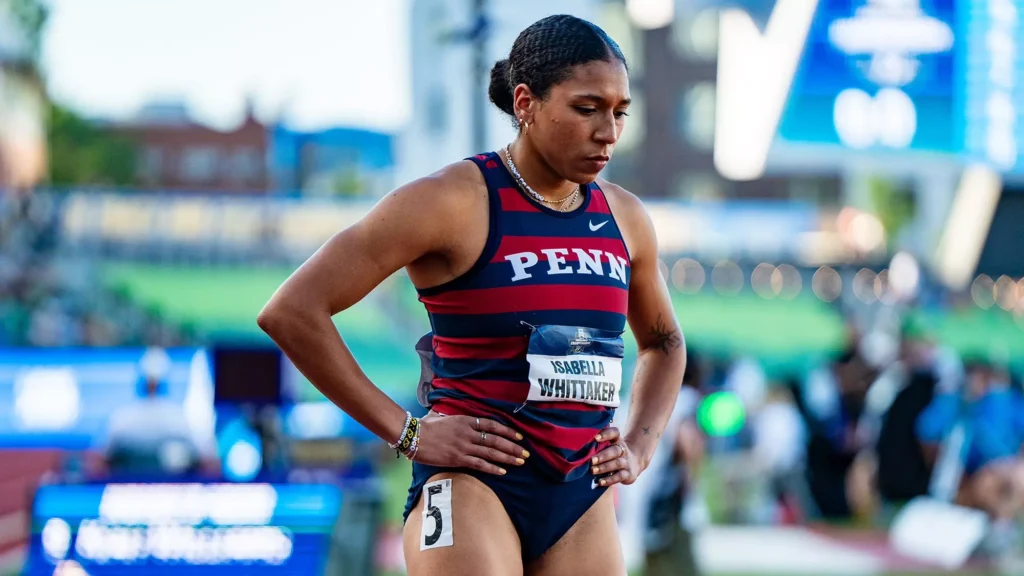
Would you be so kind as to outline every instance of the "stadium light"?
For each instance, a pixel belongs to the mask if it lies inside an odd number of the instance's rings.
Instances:
[[[781,289],[781,274],[776,281],[777,269],[774,265],[766,262],[761,262],[755,267],[751,274],[751,285],[756,294],[762,298],[767,299],[773,299],[778,295]]]
[[[1016,307],[1018,298],[1017,291],[1017,283],[1009,276],[1003,275],[995,282],[994,289],[994,300],[999,307],[1006,311],[1011,311]]]
[[[990,309],[995,303],[994,291],[995,283],[988,275],[982,274],[975,279],[971,286],[971,296],[977,306],[983,309]]]
[[[890,305],[895,303],[896,297],[891,288],[891,283],[889,277],[891,273],[887,270],[882,270],[875,278],[873,285],[874,292],[877,299],[884,304]]]
[[[793,266],[789,264],[782,264],[776,268],[772,278],[774,288],[777,276],[779,287],[776,293],[783,299],[791,300],[797,297],[802,290],[803,281],[800,272]]]
[[[706,274],[702,265],[695,260],[688,258],[682,258],[674,264],[671,271],[671,276],[673,285],[680,293],[695,294],[700,292],[706,281]]]
[[[675,17],[675,0],[626,0],[626,7],[627,13],[634,24],[639,28],[646,30],[662,28],[672,23]]]
[[[826,302],[832,302],[841,296],[842,288],[842,279],[838,272],[829,266],[823,266],[816,271],[812,278],[812,290],[819,299]]]
[[[762,175],[814,15],[819,0],[778,0],[763,33],[748,12],[740,9],[727,9],[721,14],[718,65],[714,161],[716,168],[723,177],[734,180],[754,180]]]
[[[889,268],[890,272],[889,277],[890,286],[898,298],[906,300],[912,299],[918,293],[920,277],[920,268],[916,259],[909,253],[900,250],[892,259]]]
[[[877,277],[877,274],[872,270],[868,268],[863,268],[856,273],[852,282],[852,289],[856,298],[865,304],[871,304],[877,300],[874,288]]]
[[[716,264],[713,268],[711,274],[712,285],[717,293],[727,295],[734,295],[740,292],[744,286],[745,280],[743,272],[737,264],[727,259]]]
[[[949,213],[949,218],[939,243],[936,255],[937,271],[946,284],[955,289],[966,288],[975,271],[1002,192],[1002,178],[989,167],[975,165],[965,169]]]

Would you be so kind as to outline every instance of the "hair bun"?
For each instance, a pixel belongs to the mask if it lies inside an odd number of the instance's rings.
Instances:
[[[510,61],[507,59],[502,59],[495,63],[491,70],[488,92],[490,100],[501,110],[510,116],[514,116],[513,91],[510,76]]]

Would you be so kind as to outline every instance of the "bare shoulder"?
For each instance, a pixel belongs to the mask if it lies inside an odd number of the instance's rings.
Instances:
[[[378,257],[386,250],[393,254],[386,262],[395,269],[406,267],[416,286],[439,285],[470,269],[486,243],[489,223],[489,203],[487,187],[482,173],[473,161],[465,160],[450,164],[433,173],[416,179],[396,189],[381,199],[360,224],[364,233],[362,245]]]
[[[618,217],[626,220],[630,220],[638,218],[642,220],[646,218],[646,209],[640,198],[619,185],[603,179],[598,178],[596,183],[598,184],[608,200],[611,209]]]
[[[653,251],[656,255],[656,240],[653,224],[642,200],[634,194],[614,183],[598,178],[597,183],[605,194],[610,208],[623,235],[634,261]]]
[[[450,194],[461,195],[467,192],[475,192],[479,193],[482,188],[487,188],[482,174],[478,167],[471,160],[461,160],[447,165],[436,172],[421,179],[437,185],[442,189]]]
[[[468,160],[463,160],[448,165],[431,174],[416,179],[397,188],[382,199],[382,203],[389,201],[399,203],[410,208],[447,213],[453,216],[473,205],[474,201],[482,199],[485,203],[487,199],[486,185],[481,173],[474,163]],[[457,212],[449,212],[454,208]]]
[[[462,241],[451,231],[467,229],[488,208],[487,189],[481,173],[470,160],[450,164],[431,174],[413,180],[393,190],[381,198],[363,218],[342,233],[347,243],[356,240],[361,249],[378,256],[386,250],[393,252],[396,266],[404,266],[426,255],[451,252]]]

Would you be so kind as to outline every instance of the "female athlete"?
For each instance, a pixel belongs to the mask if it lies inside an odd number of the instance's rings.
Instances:
[[[685,366],[685,347],[658,264],[656,233],[641,201],[618,186],[598,179],[622,131],[630,100],[627,67],[619,47],[597,25],[562,14],[540,20],[519,34],[508,57],[493,67],[489,92],[492,102],[513,118],[519,134],[509,146],[455,163],[388,193],[362,220],[334,236],[281,286],[260,314],[258,322],[309,380],[339,407],[414,462],[406,514],[404,551],[410,575],[623,575],[625,570],[609,486],[632,483],[648,464],[674,405]],[[404,266],[432,322],[426,348],[432,372],[425,400],[432,410],[418,421],[369,381],[330,321]],[[627,320],[639,346],[628,421],[622,431],[610,424],[620,396],[624,330]]]

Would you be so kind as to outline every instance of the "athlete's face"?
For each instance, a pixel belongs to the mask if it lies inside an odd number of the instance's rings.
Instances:
[[[552,87],[546,99],[532,102],[533,113],[527,136],[553,169],[568,180],[580,183],[591,183],[605,167],[624,128],[626,113],[630,103],[628,73],[622,62],[613,59],[612,61],[595,61],[575,67],[571,77]]]

